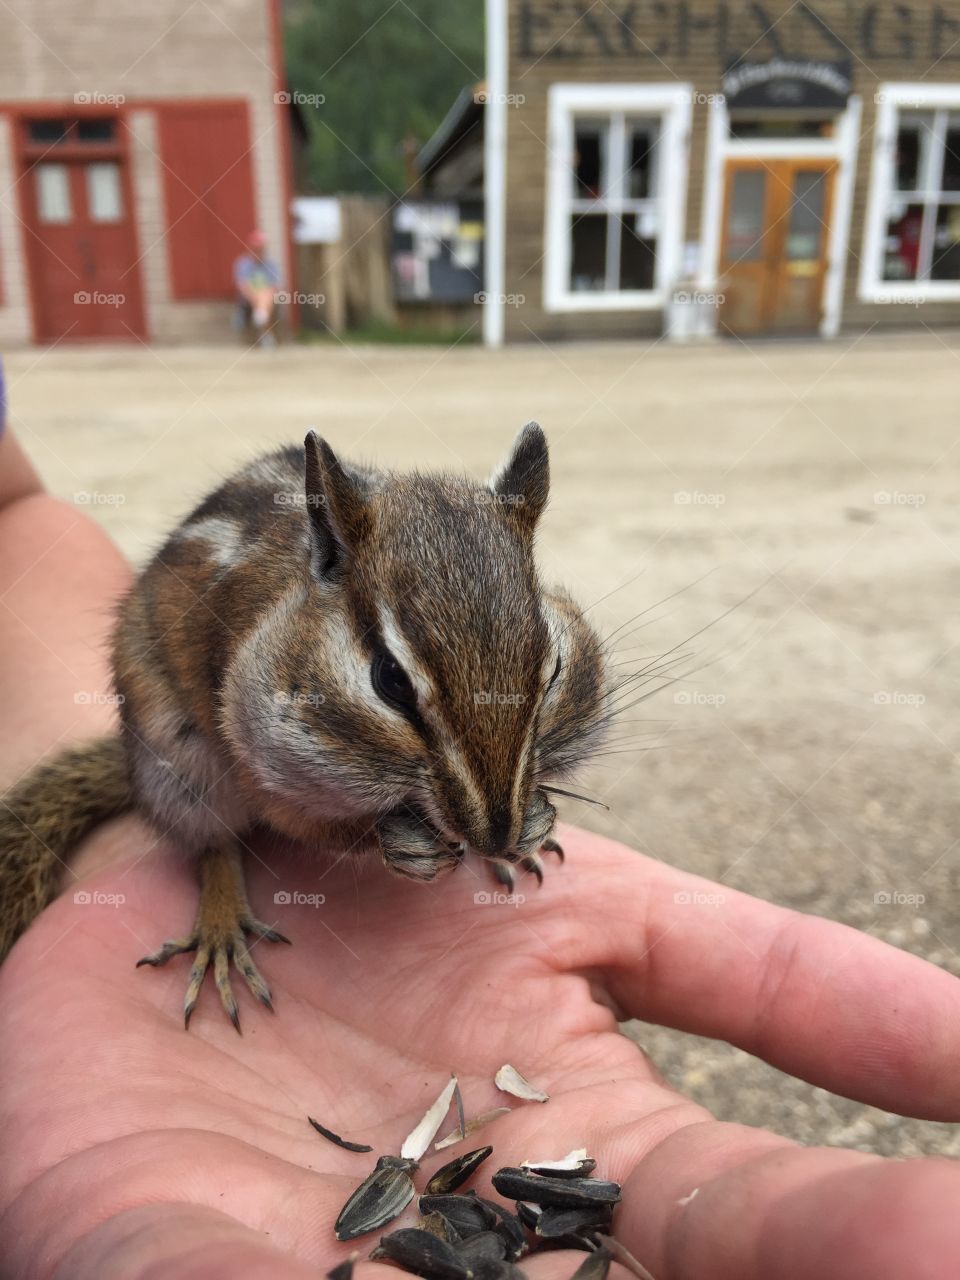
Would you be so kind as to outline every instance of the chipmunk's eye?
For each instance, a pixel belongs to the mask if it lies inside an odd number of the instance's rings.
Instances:
[[[375,655],[371,667],[371,679],[374,690],[385,702],[403,710],[413,710],[416,705],[416,693],[409,678],[397,660],[387,650],[382,650]]]
[[[558,652],[556,664],[547,686],[547,692],[551,689],[560,675],[562,664],[560,653]]]

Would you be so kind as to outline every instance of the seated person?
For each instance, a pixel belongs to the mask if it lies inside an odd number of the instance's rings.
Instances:
[[[276,294],[281,282],[279,269],[267,253],[265,233],[255,229],[249,235],[247,245],[248,251],[237,258],[234,265],[234,280],[238,296],[236,317],[237,327],[243,329],[250,325],[254,328],[256,346],[274,345],[273,331]]]

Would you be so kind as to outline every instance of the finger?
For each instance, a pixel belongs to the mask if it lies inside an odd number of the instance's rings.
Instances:
[[[954,1212],[960,1190],[960,1167],[946,1161],[924,1160],[894,1162],[840,1149],[802,1149],[766,1133],[734,1125],[713,1123],[685,1127],[659,1145],[626,1180],[616,1233],[654,1275],[679,1280],[818,1280],[824,1277],[869,1277],[873,1280],[953,1280],[960,1251],[960,1217]]]
[[[589,871],[589,894],[576,882],[576,929],[570,929],[569,914],[558,910],[556,928],[564,937],[556,947],[573,968],[601,969],[603,982],[624,1015],[728,1041],[798,1077],[879,1107],[930,1119],[955,1120],[960,1116],[960,983],[951,975],[852,928],[780,908],[655,862],[600,837],[566,831],[571,864]]]
[[[235,1280],[240,1275],[246,1280],[317,1280],[317,1269],[278,1250],[260,1233],[213,1209],[187,1204],[170,1203],[137,1208],[118,1214],[97,1227],[69,1250],[53,1275],[53,1280]]]

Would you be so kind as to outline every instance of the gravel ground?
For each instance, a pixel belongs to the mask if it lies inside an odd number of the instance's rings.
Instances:
[[[314,346],[254,354],[223,348],[53,350],[16,353],[7,360],[15,427],[53,490],[85,505],[136,562],[142,561],[167,529],[216,479],[259,450],[318,427],[343,451],[387,463],[489,470],[523,420],[536,416],[547,428],[553,447],[553,501],[541,535],[544,568],[575,591],[607,633],[619,627],[618,659],[637,664],[669,652],[675,682],[630,713],[622,735],[633,751],[604,758],[583,785],[611,806],[610,814],[568,807],[565,816],[618,837],[659,858],[768,899],[845,921],[960,973],[955,906],[958,899],[960,636],[956,586],[960,525],[960,430],[956,415],[960,333],[921,336],[846,338],[838,343],[677,347],[620,344],[516,347],[494,355],[478,349]],[[667,1076],[724,1118],[762,1124],[804,1141],[840,1143],[889,1154],[960,1153],[960,1128],[893,1118],[794,1081],[728,1046],[639,1025],[635,1033]]]

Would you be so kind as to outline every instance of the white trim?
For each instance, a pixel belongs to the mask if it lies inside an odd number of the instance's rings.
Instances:
[[[834,160],[838,166],[835,183],[828,252],[828,266],[823,290],[820,335],[826,338],[835,336],[840,327],[854,197],[862,103],[859,96],[852,95],[845,111],[837,115],[833,137],[821,139],[735,139],[730,136],[730,117],[725,103],[719,99],[712,104],[708,124],[698,289],[715,293],[719,288],[719,268],[722,238],[723,202],[727,160],[731,158],[766,160],[789,159]]]
[[[508,25],[507,0],[486,0],[486,98],[484,106],[484,293],[482,327],[484,344],[489,347],[501,347],[504,340],[506,292],[505,282],[507,122],[508,48]]]
[[[693,95],[692,86],[683,84],[588,84],[554,83],[548,92],[548,143],[546,204],[545,208],[543,301],[546,312],[626,311],[663,308],[680,270],[684,234],[689,142]],[[660,218],[657,248],[655,289],[582,293],[569,289],[570,245],[567,223],[571,202],[571,157],[573,150],[573,119],[576,112],[656,114],[662,117],[662,128],[658,146]]]
[[[953,83],[888,82],[880,85],[876,94],[877,112],[858,294],[861,301],[885,304],[926,300],[960,301],[960,281],[886,281],[882,278],[887,215],[890,199],[894,192],[894,167],[899,110],[960,110],[960,85]]]

